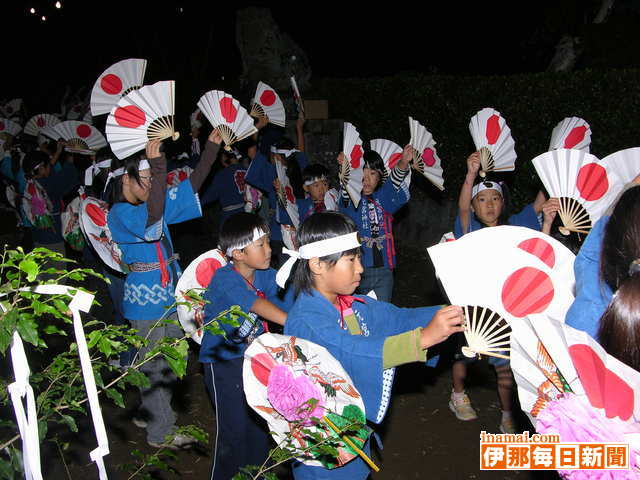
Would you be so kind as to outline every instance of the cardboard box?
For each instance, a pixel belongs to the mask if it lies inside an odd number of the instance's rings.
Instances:
[[[328,110],[328,100],[308,100],[304,99],[305,119],[329,119]]]

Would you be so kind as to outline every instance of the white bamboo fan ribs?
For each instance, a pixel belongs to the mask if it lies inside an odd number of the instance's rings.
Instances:
[[[567,117],[557,124],[552,133],[550,143],[549,150],[562,149],[572,149],[583,150],[588,153],[591,140],[591,130],[589,124],[581,118],[577,117]]]
[[[0,134],[6,134],[10,135],[14,137],[19,134],[23,130],[20,124],[7,118],[0,118]]]
[[[462,353],[469,358],[484,355],[492,356],[505,359],[509,359],[511,328],[504,318],[487,308],[479,306],[464,306],[465,322],[464,333],[468,346],[462,348]]]
[[[560,229],[561,233],[567,235],[571,232],[585,234],[589,232],[592,226],[606,211],[625,184],[615,175],[610,175],[606,165],[602,164],[596,157],[582,150],[566,149],[559,149],[547,152],[533,159],[533,164],[550,197],[560,199],[560,209],[558,213],[564,225]]]
[[[47,127],[52,127],[61,122],[54,114],[48,114],[42,113],[32,117],[26,124],[24,128],[24,133],[29,135],[36,136],[40,133],[43,128]]]
[[[257,118],[266,117],[270,123],[283,127],[285,127],[286,121],[286,115],[283,103],[277,93],[268,85],[262,82],[259,82],[252,103],[250,115]]]
[[[297,106],[298,112],[304,114],[304,103],[301,96],[295,77],[296,76],[291,76],[290,79],[291,86],[293,91],[295,101]]]
[[[179,137],[179,132],[175,131],[174,122],[175,98],[175,81],[162,81],[130,92],[119,100],[108,116],[106,124],[106,134],[113,152],[121,160],[145,148],[149,140],[163,140],[171,137],[175,142]]]
[[[340,167],[339,178],[341,184],[348,194],[357,209],[360,201],[364,175],[363,170],[364,165],[363,156],[364,153],[360,136],[355,126],[348,122],[345,122],[343,132],[343,148],[342,152],[345,157]]]
[[[257,132],[252,118],[236,99],[222,91],[218,90],[211,90],[203,95],[198,102],[198,107],[209,121],[214,128],[218,130],[225,144],[225,149],[231,152],[231,145],[248,137]]]
[[[441,190],[444,190],[443,170],[441,164],[441,160],[437,154],[435,146],[436,144],[431,133],[422,125],[417,121],[409,117],[409,125],[411,137],[410,144],[413,149],[413,160],[412,165],[417,171],[423,175],[437,187]]]
[[[476,148],[480,152],[481,168],[478,175],[485,177],[488,172],[495,171],[513,171],[515,168],[515,161],[517,156],[515,152],[515,143],[513,139],[509,128],[501,114],[492,108],[484,108],[471,118],[469,129]]]
[[[385,178],[390,175],[391,171],[402,157],[403,150],[399,145],[392,141],[384,139],[374,139],[370,141],[370,148],[381,156],[385,167]]]
[[[91,104],[91,114],[95,116],[109,113],[118,101],[133,90],[140,88],[143,84],[147,61],[143,59],[126,59],[112,65],[101,74],[94,85],[91,95],[90,106]]]
[[[97,151],[106,146],[107,142],[101,132],[91,125],[84,122],[72,120],[69,120],[56,124],[53,128],[57,136],[65,141],[65,151],[87,155],[93,155]]]

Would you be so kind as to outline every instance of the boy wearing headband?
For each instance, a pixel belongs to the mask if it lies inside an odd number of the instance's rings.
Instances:
[[[355,222],[339,212],[326,212],[312,215],[302,225],[298,233],[300,248],[298,252],[285,251],[292,256],[278,273],[278,284],[283,285],[295,264],[294,284],[298,297],[287,318],[284,333],[306,339],[324,347],[340,362],[352,379],[364,402],[367,420],[379,424],[384,418],[389,402],[395,367],[409,362],[426,362],[426,348],[441,342],[454,332],[461,332],[463,319],[461,308],[456,306],[413,308],[402,308],[359,295],[351,296],[359,285],[363,269],[360,259],[361,246]],[[362,458],[358,457],[343,466],[330,470],[294,462],[293,470],[295,479],[330,478],[355,480],[368,478],[369,470]],[[368,442],[363,449],[368,455],[371,449]]]
[[[220,327],[225,331],[225,336],[205,332],[200,349],[199,359],[203,364],[206,385],[216,414],[217,435],[214,450],[211,478],[231,479],[244,465],[261,465],[267,456],[270,448],[270,439],[265,423],[251,409],[246,402],[243,388],[242,371],[245,350],[254,339],[265,331],[267,320],[283,325],[287,316],[286,312],[294,301],[290,293],[281,300],[278,296],[279,290],[275,280],[276,271],[270,268],[271,252],[268,227],[263,219],[257,215],[243,212],[230,217],[223,225],[219,239],[219,248],[229,258],[229,263],[216,271],[204,296],[206,302],[204,318],[208,321],[233,305],[239,305],[243,311],[249,314],[249,318],[239,318],[240,327],[234,327],[220,321]]]
[[[307,197],[296,201],[300,217],[301,223],[314,213],[318,213],[330,210],[337,210],[337,203],[336,205],[337,194],[336,189],[329,189],[329,171],[324,165],[318,164],[311,164],[306,167],[302,174],[303,188]]]

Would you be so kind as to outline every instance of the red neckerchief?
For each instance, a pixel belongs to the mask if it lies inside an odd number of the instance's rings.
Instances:
[[[336,302],[334,305],[340,312],[341,322],[341,328],[345,329],[344,328],[344,318],[343,314],[344,310],[351,309],[354,301],[362,303],[366,303],[364,299],[353,296],[347,295],[337,295]]]
[[[246,283],[255,291],[257,296],[260,298],[264,299],[266,298],[265,293],[258,289],[247,279],[233,266],[232,265],[232,269],[241,276]],[[268,325],[266,321],[262,321],[265,332],[269,332]]]
[[[313,206],[315,214],[316,213],[321,213],[325,211],[326,209],[325,205],[323,201],[319,201],[321,202],[313,202]]]

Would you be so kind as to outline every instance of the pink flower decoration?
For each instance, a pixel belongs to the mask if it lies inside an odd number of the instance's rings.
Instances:
[[[640,454],[640,448],[625,438],[625,434],[640,433],[640,425],[622,422],[619,418],[607,418],[601,410],[593,408],[586,397],[578,396],[568,393],[557,400],[549,402],[547,406],[538,414],[536,429],[540,434],[559,434],[561,442],[578,442],[601,443],[615,442],[630,443],[630,467],[635,468],[639,467],[637,459]],[[618,470],[600,471],[578,470],[573,471],[559,470],[560,477],[573,480],[590,480],[627,479],[632,480],[638,478],[632,470]]]
[[[32,214],[38,216],[44,215],[46,212],[46,203],[41,197],[37,196],[32,196],[31,202],[32,204]]]
[[[321,418],[324,414],[324,395],[308,376],[302,375],[296,378],[291,368],[286,365],[279,365],[271,369],[267,389],[267,398],[274,408],[288,421],[301,421],[304,426],[311,426],[314,422],[310,418]],[[308,401],[315,398],[318,402],[312,411]]]

